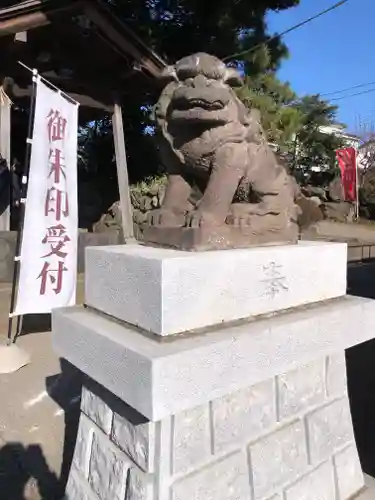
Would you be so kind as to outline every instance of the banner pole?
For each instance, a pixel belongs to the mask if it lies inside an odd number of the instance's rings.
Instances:
[[[7,344],[8,346],[15,342],[20,332],[22,319],[19,315],[17,319],[16,333],[12,341],[13,322],[15,301],[20,268],[21,264],[20,259],[20,251],[22,242],[22,238],[24,226],[25,212],[25,207],[27,195],[28,181],[30,166],[32,144],[35,112],[38,75],[38,72],[35,68],[32,72],[32,89],[30,103],[30,108],[28,130],[26,141],[26,148],[24,168],[22,179],[19,224],[17,234],[13,274],[12,287],[8,325],[8,331]]]

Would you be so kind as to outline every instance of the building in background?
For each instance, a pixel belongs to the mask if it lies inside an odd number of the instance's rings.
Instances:
[[[357,151],[362,143],[361,138],[357,135],[350,133],[345,130],[345,126],[341,124],[333,124],[328,126],[323,126],[319,129],[321,133],[326,133],[327,135],[332,134],[340,138],[345,142],[347,147],[354,147]]]

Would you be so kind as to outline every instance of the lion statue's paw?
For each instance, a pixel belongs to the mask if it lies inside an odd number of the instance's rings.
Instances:
[[[199,210],[194,210],[186,214],[185,221],[185,226],[193,228],[202,227],[210,227],[222,225],[223,221],[216,214],[209,212],[204,211],[197,209]]]
[[[184,213],[177,213],[174,211],[163,208],[152,210],[148,213],[147,219],[147,223],[150,225],[155,226],[182,227],[184,223]]]

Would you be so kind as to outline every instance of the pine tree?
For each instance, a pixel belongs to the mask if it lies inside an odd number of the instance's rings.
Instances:
[[[290,144],[301,125],[301,115],[299,109],[291,105],[298,99],[288,82],[281,82],[277,77],[275,68],[272,67],[272,62],[269,49],[264,45],[250,55],[245,65],[247,71],[252,72],[245,79],[244,86],[237,92],[240,98],[248,108],[255,108],[259,110],[261,114],[262,124],[269,141],[276,144],[280,150],[287,150],[291,147]]]
[[[310,172],[312,167],[318,167],[323,171],[329,171],[334,172],[337,167],[335,151],[340,148],[345,147],[345,142],[339,137],[333,134],[329,134],[321,132],[321,127],[329,126],[336,123],[337,106],[331,104],[317,95],[311,95],[301,98],[293,107],[300,112],[301,120],[301,124],[296,135],[296,142],[295,167],[302,170],[306,173]]]

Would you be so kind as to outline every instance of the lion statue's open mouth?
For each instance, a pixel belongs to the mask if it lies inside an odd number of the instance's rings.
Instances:
[[[186,123],[197,122],[213,122],[224,123],[228,121],[228,107],[233,99],[229,93],[228,88],[215,81],[211,82],[205,77],[193,79],[189,78],[185,85],[178,86],[171,97],[170,103],[167,110],[170,121],[186,121]]]
[[[218,100],[210,101],[205,99],[199,98],[194,98],[190,99],[182,99],[174,103],[174,108],[181,110],[188,110],[194,108],[200,108],[204,110],[211,111],[215,111],[223,109],[225,105],[222,101]]]

